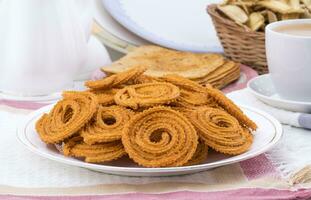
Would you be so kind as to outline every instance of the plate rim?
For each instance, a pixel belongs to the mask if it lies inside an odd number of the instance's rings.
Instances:
[[[268,101],[273,101],[283,103],[295,105],[307,106],[311,106],[311,102],[309,102],[297,101],[284,99],[272,97],[271,96],[267,96],[263,94],[252,88],[251,84],[252,84],[260,79],[268,77],[270,77],[270,74],[263,74],[265,75],[261,75],[254,78],[249,81],[248,80],[247,87],[252,94]]]
[[[104,29],[99,23],[97,19],[94,19],[94,26],[97,26],[99,30],[98,32],[94,32],[91,34],[93,34],[105,45],[112,49],[121,53],[126,54],[130,52],[131,51],[127,48],[136,48],[137,46],[138,45],[131,44],[121,39]],[[112,41],[112,40],[108,38],[114,38],[115,41],[116,39],[119,43]],[[120,44],[120,43],[124,43],[124,45]],[[109,37],[106,36],[108,35]]]
[[[153,43],[170,48],[179,50],[184,51],[189,51],[199,53],[205,53],[209,52],[218,53],[223,53],[223,49],[220,43],[220,46],[215,46],[215,45],[208,47],[200,47],[193,45],[186,45],[179,43],[175,42],[175,41],[160,37],[149,32],[143,28],[141,27],[134,21],[129,17],[125,15],[119,13],[123,13],[121,7],[122,9],[121,4],[119,0],[101,0],[107,11],[107,12],[123,26],[134,34],[135,34],[144,39]],[[152,36],[148,33],[150,33],[154,36]]]
[[[146,40],[140,37],[132,32],[128,30],[123,26],[116,20],[115,20],[107,10],[104,5],[102,1],[103,0],[96,0],[94,3],[94,21],[96,22],[100,29],[102,29],[108,34],[118,40],[128,44],[131,46],[138,46],[145,43],[149,43]],[[119,36],[123,34],[114,34],[117,33],[113,31],[109,29],[108,29],[103,26],[104,24],[101,18],[103,18],[103,11],[108,15],[109,15],[108,21],[112,20],[111,22],[116,24],[117,27],[120,27],[126,31],[132,36],[129,36],[134,38],[129,38],[126,36],[125,35],[121,36]]]
[[[147,173],[171,173],[169,172],[178,173],[185,173],[194,171],[201,171],[240,162],[257,156],[267,151],[275,145],[279,141],[282,136],[283,132],[282,126],[279,121],[270,115],[262,111],[252,107],[238,104],[242,109],[247,109],[260,115],[268,119],[275,128],[274,136],[268,144],[257,151],[245,157],[241,157],[237,158],[231,157],[227,159],[218,161],[215,162],[189,166],[175,167],[153,168],[126,167],[112,166],[94,164],[81,161],[77,160],[70,160],[65,157],[63,158],[43,152],[31,145],[29,145],[29,141],[25,140],[25,129],[29,123],[33,121],[33,118],[37,118],[41,113],[46,112],[54,106],[54,104],[50,104],[39,109],[27,115],[18,125],[16,133],[16,137],[19,142],[26,148],[33,153],[38,155],[46,159],[52,160],[61,163],[67,164],[73,166],[85,168],[108,173],[138,173],[142,176]],[[213,164],[213,166],[209,165]]]

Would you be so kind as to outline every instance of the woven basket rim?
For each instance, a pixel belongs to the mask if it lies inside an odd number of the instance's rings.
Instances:
[[[265,33],[263,32],[252,31],[252,30],[244,28],[236,23],[230,19],[224,17],[219,14],[219,12],[217,12],[217,4],[211,4],[207,6],[207,11],[209,15],[211,15],[212,18],[216,19],[222,23],[234,28],[235,30],[240,32],[244,34],[254,35],[255,36],[260,37],[260,36],[264,37],[265,35]]]
[[[226,17],[217,7],[218,4],[210,4],[206,9],[212,20],[221,43],[224,48],[224,55],[233,61],[243,63],[250,66],[254,69],[260,74],[267,73],[268,71],[265,52],[265,33],[261,32],[253,31],[247,27],[243,27],[232,20]]]

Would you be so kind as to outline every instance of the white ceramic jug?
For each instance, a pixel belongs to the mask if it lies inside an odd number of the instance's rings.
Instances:
[[[81,9],[90,9],[87,5],[92,1],[82,0],[43,0],[0,0],[0,91],[20,95],[43,95],[52,93],[70,87],[76,74],[82,66],[86,59],[87,41],[89,37],[92,17],[88,10],[81,12]]]

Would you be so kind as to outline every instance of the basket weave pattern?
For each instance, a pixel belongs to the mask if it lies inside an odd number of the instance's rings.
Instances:
[[[236,62],[240,62],[249,66],[256,70],[259,74],[263,74],[268,72],[266,60],[265,45],[265,34],[262,32],[255,32],[244,28],[240,26],[231,20],[225,17],[219,13],[215,4],[211,4],[213,5],[209,5],[207,11],[211,17],[215,27],[217,34],[222,45],[224,49],[225,56],[231,59]]]

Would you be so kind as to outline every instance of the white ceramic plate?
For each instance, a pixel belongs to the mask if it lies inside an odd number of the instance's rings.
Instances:
[[[96,24],[95,26],[95,30],[92,31],[98,36],[104,44],[112,48],[121,52],[126,53],[128,52],[127,48],[132,47],[150,43],[143,39],[132,33],[117,22],[106,10],[102,2],[102,0],[95,0],[95,11],[94,16]]]
[[[302,102],[283,99],[278,95],[273,85],[271,78],[269,74],[265,74],[267,75],[262,75],[257,77],[253,79],[248,82],[248,88],[250,92],[260,100],[271,106],[296,112],[311,113],[311,102]]]
[[[31,151],[43,157],[59,162],[88,169],[111,174],[134,176],[166,176],[188,174],[206,170],[225,165],[234,163],[254,157],[265,152],[277,143],[277,141],[281,138],[282,132],[282,126],[276,119],[269,115],[253,108],[242,106],[243,110],[250,118],[256,122],[259,127],[255,134],[254,142],[250,150],[243,154],[236,156],[227,156],[214,152],[210,152],[208,158],[204,164],[181,167],[159,168],[144,168],[138,166],[128,159],[119,159],[122,160],[103,164],[103,165],[86,163],[80,160],[74,158],[66,157],[59,153],[54,146],[47,145],[40,140],[35,130],[35,122],[44,112],[48,112],[52,107],[54,105],[49,105],[38,110],[32,113],[25,118],[24,122],[20,124],[17,133],[18,140],[27,148]]]
[[[215,3],[219,3],[223,1],[219,0],[197,0],[193,1],[187,0],[171,0],[167,1],[163,0],[150,0],[146,1],[138,0],[103,0],[106,9],[118,22],[134,33],[143,38],[156,44],[174,49],[186,51],[201,52],[223,52],[222,48],[215,31],[212,21],[206,11],[207,4]]]

